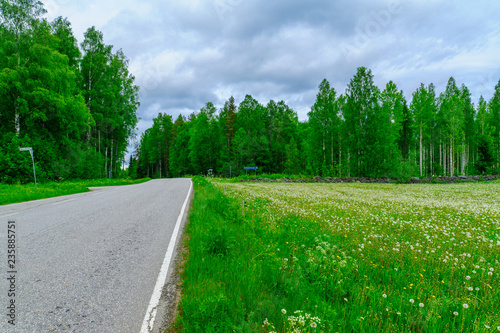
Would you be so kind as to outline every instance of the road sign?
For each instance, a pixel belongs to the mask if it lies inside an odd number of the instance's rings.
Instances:
[[[258,167],[244,167],[245,170],[258,170]]]

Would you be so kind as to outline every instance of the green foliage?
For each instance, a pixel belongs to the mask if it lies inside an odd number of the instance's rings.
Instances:
[[[206,237],[206,243],[205,247],[208,254],[222,256],[226,256],[229,252],[231,248],[234,241],[230,237],[226,228],[215,227],[207,232]]]
[[[475,165],[477,171],[482,175],[484,175],[486,171],[492,166],[494,161],[491,147],[492,145],[487,136],[481,135],[478,142],[478,156],[477,161]]]
[[[309,116],[309,132],[307,146],[307,153],[308,163],[313,170],[321,170],[321,175],[326,176],[330,175],[327,169],[333,169],[335,165],[340,164],[342,139],[340,135],[341,125],[339,103],[342,103],[342,96],[337,101],[335,88],[331,88],[328,81],[325,78],[320,84],[315,103],[308,114]]]
[[[379,150],[383,148],[383,143],[379,142],[382,134],[378,125],[383,125],[385,120],[380,111],[379,97],[380,95],[379,89],[374,85],[372,72],[364,67],[360,67],[357,72],[348,85],[346,92],[347,98],[344,114],[347,138],[347,148],[350,159],[349,168],[349,176],[355,176],[372,175],[384,169],[381,164],[385,156],[380,154]]]
[[[330,177],[391,177],[405,180],[413,176],[469,175],[500,172],[500,81],[496,88],[492,100],[488,103],[481,98],[476,110],[471,100],[471,93],[465,85],[459,87],[451,77],[445,91],[437,97],[434,84],[420,85],[413,94],[409,104],[394,82],[389,81],[382,92],[375,84],[372,72],[364,67],[360,67],[349,83],[344,95],[339,95],[325,78],[320,84],[315,102],[308,114],[308,121],[298,122],[297,113],[284,102],[269,101],[265,106],[248,94],[238,106],[232,96],[218,112],[210,101],[197,113],[191,114],[187,120],[180,116],[172,126],[167,126],[163,136],[158,136],[157,117],[152,129],[146,131],[134,157],[137,176],[174,177],[190,174],[207,174],[210,169],[215,176],[236,177],[246,174],[244,166],[257,166],[260,173],[268,173]],[[165,166],[171,172],[164,172]]]
[[[2,162],[0,169],[0,181],[9,183],[30,181],[29,172],[30,165],[25,154],[18,153],[19,147],[28,146],[33,147],[38,179],[43,181],[94,177],[108,175],[108,170],[117,173],[137,120],[136,111],[138,106],[137,97],[138,88],[133,85],[134,79],[128,71],[128,61],[122,51],[112,52],[112,47],[104,45],[102,33],[92,28],[87,31],[82,47],[84,54],[80,52],[69,21],[60,17],[50,23],[40,17],[46,12],[41,1],[29,0],[5,0],[0,3],[1,22],[0,27],[0,158]]]

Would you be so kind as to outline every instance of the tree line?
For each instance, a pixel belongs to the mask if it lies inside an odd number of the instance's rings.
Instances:
[[[325,78],[321,83],[314,103],[305,122],[300,122],[296,112],[282,101],[278,102],[272,100],[264,106],[248,94],[238,106],[232,96],[219,111],[210,101],[197,113],[191,114],[187,119],[180,114],[175,120],[169,114],[160,114],[154,120],[154,125],[143,133],[129,164],[129,174],[134,177],[174,177],[187,174],[207,174],[210,170],[214,175],[235,176],[244,173],[245,166],[257,166],[261,172],[328,176],[333,177],[397,177],[444,175],[454,176],[500,173],[500,82],[496,85],[492,99],[486,102],[482,96],[476,106],[471,100],[471,93],[465,85],[458,86],[453,76],[449,79],[445,91],[438,94],[433,84],[421,85],[413,92],[411,100],[407,101],[403,93],[391,80],[382,91],[374,84],[372,71],[364,67],[360,67],[347,86],[344,94],[339,94]]]
[[[36,165],[37,178],[48,180],[79,178],[91,178],[111,176],[120,170],[128,144],[137,123],[138,87],[134,85],[134,76],[128,71],[128,60],[121,49],[115,52],[112,46],[104,43],[103,34],[94,27],[89,28],[84,35],[84,41],[79,45],[73,34],[70,22],[60,16],[50,23],[42,16],[47,12],[39,0],[1,0],[0,6],[0,181],[9,183],[32,181],[31,156],[19,151],[20,147],[33,147]]]

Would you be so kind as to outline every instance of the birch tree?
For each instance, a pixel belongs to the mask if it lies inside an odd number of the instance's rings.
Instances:
[[[11,44],[14,47],[13,52],[15,59],[15,63],[13,67],[12,78],[19,77],[28,63],[30,59],[27,52],[32,45],[34,40],[30,36],[33,29],[39,22],[39,19],[46,11],[41,1],[33,0],[1,0],[0,7],[1,27],[12,37]],[[14,124],[16,135],[19,137],[21,129],[21,118],[26,111],[24,106],[23,99],[13,98],[16,102],[13,106],[14,113],[12,121]],[[19,91],[13,94],[19,94]]]
[[[349,83],[346,90],[346,102],[343,113],[345,121],[346,131],[347,136],[346,139],[348,149],[347,154],[348,154],[349,174],[353,176],[364,176],[370,171],[369,158],[367,158],[367,147],[368,143],[367,123],[373,115],[375,115],[379,109],[379,100],[378,102],[379,91],[373,82],[373,77],[372,72],[364,67],[360,67]]]
[[[422,83],[418,89],[414,92],[410,107],[414,121],[414,127],[417,131],[418,142],[419,144],[418,150],[419,154],[419,175],[423,176],[426,171],[424,168],[424,160],[426,156],[425,151],[432,153],[433,149],[428,143],[431,139],[432,131],[434,127],[436,107],[434,86],[431,84],[427,87]],[[426,143],[428,147],[425,147]]]
[[[489,113],[489,129],[491,137],[492,143],[493,153],[495,162],[496,172],[500,172],[500,79],[495,88],[493,96],[488,105]]]

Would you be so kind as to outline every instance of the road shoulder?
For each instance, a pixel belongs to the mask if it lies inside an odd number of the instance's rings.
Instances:
[[[160,301],[158,305],[156,318],[152,332],[153,333],[162,333],[169,332],[173,325],[177,316],[179,303],[181,299],[182,285],[182,280],[181,278],[185,263],[184,253],[188,250],[185,246],[188,235],[185,234],[185,228],[188,222],[190,211],[192,207],[192,203],[194,196],[194,185],[190,196],[188,206],[181,225],[179,234],[176,243],[173,261],[169,270],[167,278],[162,290]]]

